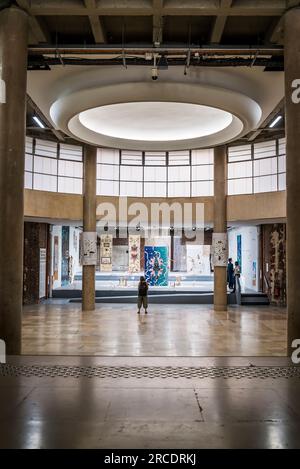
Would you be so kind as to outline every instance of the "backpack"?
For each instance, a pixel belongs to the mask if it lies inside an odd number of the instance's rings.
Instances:
[[[148,283],[144,282],[139,285],[139,291],[138,289],[139,296],[146,296],[147,294],[148,286],[147,288],[147,284]]]

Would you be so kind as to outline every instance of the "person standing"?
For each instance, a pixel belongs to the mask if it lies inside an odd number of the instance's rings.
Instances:
[[[241,271],[240,266],[238,261],[236,261],[234,267],[234,288],[233,292],[237,291],[236,290],[236,285],[238,288],[238,292],[242,291],[241,290],[240,283],[240,279]]]
[[[148,302],[148,285],[146,281],[144,276],[142,276],[141,275],[140,280],[138,287],[138,312],[136,313],[140,314],[140,310],[143,305],[145,312],[145,314],[147,314]]]
[[[230,258],[228,259],[227,274],[227,281],[229,289],[233,290],[234,288],[234,268],[232,260],[232,258]]]

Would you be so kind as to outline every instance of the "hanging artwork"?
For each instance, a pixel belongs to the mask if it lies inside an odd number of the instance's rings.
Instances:
[[[199,275],[210,275],[210,246],[200,245],[191,245],[186,245],[186,250],[187,254],[186,259],[186,269],[188,273]]]
[[[145,246],[144,255],[145,253],[145,277],[148,284],[152,286],[168,286],[168,248],[165,246]]]
[[[212,245],[213,263],[214,267],[227,267],[228,248],[227,245],[227,234],[225,233],[213,233],[212,240]]]
[[[54,236],[54,240],[53,257],[53,280],[56,281],[58,280],[58,276],[59,264],[58,266],[59,260],[59,240],[58,236]]]
[[[129,238],[129,267],[128,269],[130,273],[135,273],[140,272],[141,267],[140,266],[141,262],[140,261],[140,235],[130,235]]]
[[[61,286],[65,286],[69,284],[69,233],[70,231],[69,226],[62,226],[62,247],[61,268]]]
[[[240,268],[240,272],[242,272],[242,237],[241,235],[237,235],[237,261],[239,264]]]
[[[82,264],[83,266],[92,265],[96,265],[97,261],[97,233],[95,232],[83,232],[82,237]]]
[[[253,261],[252,266],[252,284],[255,288],[256,286],[256,272],[257,268],[256,261]]]
[[[46,248],[40,248],[39,272],[39,297],[40,299],[46,297],[46,276],[47,256],[47,252]]]
[[[100,254],[100,269],[101,271],[110,272],[112,271],[112,252],[113,238],[111,234],[104,234],[106,235],[101,235]]]

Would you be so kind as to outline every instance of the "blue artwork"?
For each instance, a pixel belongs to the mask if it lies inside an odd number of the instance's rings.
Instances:
[[[240,273],[242,270],[242,237],[241,235],[237,235],[237,260],[239,264],[240,268]]]
[[[151,286],[168,286],[168,248],[160,246],[159,247],[145,246],[144,250],[145,260],[145,276],[147,283]]]

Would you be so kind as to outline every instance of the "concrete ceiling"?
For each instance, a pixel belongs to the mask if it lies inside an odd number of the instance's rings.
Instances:
[[[284,96],[283,72],[267,74],[261,68],[241,68],[211,69],[191,68],[185,76],[181,67],[161,71],[158,81],[151,80],[151,67],[138,67],[120,68],[110,67],[86,67],[55,66],[49,71],[28,71],[28,93],[54,128],[73,138],[96,145],[135,150],[174,150],[209,147],[235,140],[260,127]],[[198,138],[176,140],[172,142],[152,141],[130,138],[107,137],[83,126],[79,118],[80,113],[92,108],[114,104],[139,102],[161,102],[164,108],[169,103],[186,103],[213,107],[231,113],[233,117],[232,123],[216,133]],[[173,129],[172,120],[177,118],[174,113],[162,111],[168,114],[169,132]]]
[[[282,31],[281,18],[286,10],[299,5],[299,1],[292,0],[155,0],[47,0],[15,0],[17,5],[29,12],[31,32],[30,44],[46,43],[73,44],[107,43],[111,44],[136,42],[165,43],[191,42],[197,44],[221,43],[254,45],[272,42],[279,44],[282,40]]]
[[[13,3],[28,12],[30,25],[28,70],[41,71],[40,80],[45,80],[44,70],[51,75],[57,67],[66,68],[72,64],[74,76],[84,65],[97,66],[117,65],[114,73],[118,75],[121,68],[143,65],[148,68],[153,64],[154,56],[159,60],[164,56],[168,58],[169,68],[181,67],[182,73],[191,74],[191,70],[196,67],[201,69],[214,67],[230,69],[233,74],[233,67],[247,66],[251,69],[258,68],[258,77],[262,70],[269,70],[274,78],[274,98],[271,109],[268,95],[262,110],[263,117],[248,135],[239,135],[243,139],[254,139],[274,136],[283,131],[282,126],[269,130],[268,125],[275,112],[284,112],[282,99],[284,95],[277,92],[278,71],[283,71],[283,15],[289,8],[300,7],[300,1],[295,0],[106,0],[17,0],[4,2],[6,6]],[[43,105],[43,97],[29,91],[30,97],[28,120],[29,132],[35,135],[49,134],[50,130],[56,139],[71,139],[75,136],[60,131],[53,123],[49,114],[49,107]],[[40,113],[46,120],[46,130],[40,131],[32,125],[32,113]],[[265,73],[265,82],[268,88],[272,82]],[[33,88],[29,79],[29,90]]]

